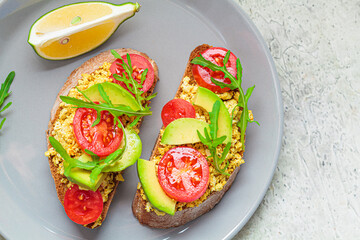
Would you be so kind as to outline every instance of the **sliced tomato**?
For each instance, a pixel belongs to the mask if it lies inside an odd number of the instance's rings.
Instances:
[[[95,126],[91,127],[93,123],[97,117],[97,112],[93,109],[83,108],[79,108],[76,112],[74,117],[73,124],[73,128],[75,137],[77,142],[83,150],[87,149],[98,155],[100,157],[104,157],[110,154],[119,148],[123,137],[123,133],[122,129],[114,125],[114,117],[107,111],[101,111],[101,119],[99,123]]]
[[[209,167],[206,158],[201,153],[194,149],[189,147],[177,147],[171,149],[165,153],[158,165],[158,179],[161,186],[166,193],[172,198],[180,202],[190,202],[194,201],[202,196],[206,190],[209,183]]]
[[[194,118],[196,117],[196,113],[194,108],[192,104],[185,100],[181,99],[173,99],[164,105],[164,106],[161,113],[162,122],[165,127],[171,122],[177,119],[182,118]]]
[[[103,209],[103,200],[101,194],[98,189],[96,192],[89,190],[80,190],[78,185],[75,184],[66,191],[64,199],[64,208],[67,215],[70,219],[76,223],[84,225],[96,221],[101,214]]]
[[[230,79],[224,77],[224,73],[220,71],[213,71],[206,67],[194,64],[192,68],[194,78],[200,87],[201,86],[207,88],[212,91],[216,93],[223,93],[230,90],[229,88],[222,88],[216,85],[211,81],[211,76],[216,80],[227,84],[231,83]],[[204,58],[219,66],[223,66],[223,60],[228,50],[224,48],[218,47],[214,47],[206,50],[201,53]],[[228,61],[226,67],[230,74],[236,77],[237,70],[236,67],[236,56],[232,53],[231,53]]]
[[[141,82],[141,76],[145,69],[148,69],[148,71],[145,79],[142,85],[143,87],[140,91],[146,92],[150,89],[154,82],[154,70],[150,62],[144,57],[140,55],[136,54],[129,54],[133,71],[132,77],[139,83]],[[113,82],[118,84],[127,89],[126,85],[124,82],[116,80],[113,76],[113,74],[117,74],[121,76],[123,76],[123,72],[127,76],[124,69],[123,68],[120,64],[121,64],[123,60],[126,64],[128,64],[127,57],[127,55],[123,55],[121,59],[116,59],[112,64],[110,67],[111,77],[113,80]]]

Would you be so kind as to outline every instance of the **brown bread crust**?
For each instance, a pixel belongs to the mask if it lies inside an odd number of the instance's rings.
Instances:
[[[59,115],[60,111],[59,106],[61,102],[60,96],[64,95],[66,96],[72,88],[76,86],[82,74],[90,74],[96,70],[106,62],[112,63],[115,59],[110,50],[103,52],[85,62],[71,73],[64,85],[58,94],[51,112],[50,120],[48,126],[48,130],[46,131],[47,143],[48,150],[52,147],[49,141],[49,136],[53,136],[51,134],[54,128],[54,124]],[[53,164],[52,160],[49,156],[49,163],[52,176],[54,180],[57,193],[59,199],[62,205],[64,204],[64,198],[67,188],[66,184],[60,182],[64,177],[57,172],[57,167]],[[144,53],[131,49],[125,48],[120,49],[115,49],[121,56],[127,53],[132,54],[138,54],[144,56],[152,65],[154,69],[154,83],[150,90],[145,95],[151,95],[159,78],[158,72],[158,68],[154,60],[150,58]],[[102,222],[104,221],[115,193],[116,188],[119,182],[115,178],[117,174],[114,174],[113,181],[114,179],[115,185],[114,190],[109,194],[107,202],[104,203],[103,210],[101,214]],[[89,228],[93,228],[94,223],[89,224],[84,226]],[[138,128],[141,126],[142,118],[136,126]]]
[[[177,211],[174,216],[167,214],[162,216],[158,215],[153,211],[147,212],[145,208],[147,202],[141,197],[139,189],[137,190],[132,204],[132,208],[134,216],[138,219],[141,224],[147,225],[151,227],[158,228],[168,228],[180,226],[189,222],[204,214],[212,209],[221,199],[225,193],[231,186],[236,177],[236,176],[240,169],[240,166],[238,166],[231,175],[221,191],[211,193],[209,197],[202,203],[198,207],[188,208],[181,211]],[[186,76],[190,78],[190,83],[194,83],[195,81],[193,76],[192,69],[193,64],[191,62],[192,60],[205,50],[212,47],[206,44],[204,44],[197,47],[191,52],[186,68],[183,78],[183,80]],[[158,154],[158,151],[160,143],[160,135],[159,135],[156,142],[150,158],[151,159]],[[182,80],[175,96],[175,98],[179,97],[181,93],[181,86],[184,82]]]

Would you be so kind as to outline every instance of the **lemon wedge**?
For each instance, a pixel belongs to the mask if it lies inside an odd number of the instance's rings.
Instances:
[[[72,58],[87,52],[97,47],[106,41],[116,30],[122,22],[135,15],[141,6],[137,3],[126,3],[117,5],[105,2],[81,2],[60,7],[45,14],[33,23],[29,33],[28,42],[33,48],[38,55],[44,58],[52,60],[59,60]]]

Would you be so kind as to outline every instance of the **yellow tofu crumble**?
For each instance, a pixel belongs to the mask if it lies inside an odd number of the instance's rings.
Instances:
[[[66,150],[71,157],[76,158],[82,155],[84,152],[76,142],[73,130],[73,120],[76,110],[73,106],[62,102],[59,107],[60,111],[59,115],[54,124],[54,128],[50,135],[57,139]],[[111,81],[110,76],[110,63],[105,63],[91,74],[83,74],[76,87],[81,90],[85,90],[95,84]],[[104,203],[107,202],[109,194],[114,190],[115,186],[114,178],[119,181],[124,181],[120,173],[108,173],[104,180],[102,182],[99,188]],[[66,184],[69,188],[72,184],[64,175],[63,158],[51,147],[44,155],[51,159],[53,163],[57,168],[57,172],[63,176],[60,183]],[[76,88],[72,88],[69,92],[68,96],[84,100],[86,100],[81,93],[76,90]],[[101,215],[92,226],[94,228],[97,226],[101,225],[102,220]],[[124,124],[130,120],[128,119],[122,119]]]
[[[241,153],[243,149],[240,139],[240,131],[236,124],[240,118],[241,112],[237,107],[234,111],[234,116],[232,127],[232,142],[230,150],[225,160],[221,166],[223,168],[227,162],[231,162],[225,172],[231,174],[239,166],[244,163]],[[213,165],[209,163],[209,169],[210,173],[209,180],[209,185],[202,197],[190,203],[176,202],[176,211],[180,211],[189,208],[198,206],[207,199],[210,194],[217,191],[221,191],[229,178],[229,176],[224,175],[216,171]],[[199,86],[195,83],[191,83],[189,77],[185,77],[181,86],[181,92],[178,97],[192,103]],[[230,114],[232,113],[234,107],[238,104],[239,92],[235,91],[229,91],[218,95],[222,99]],[[160,143],[157,154],[150,161],[156,161],[156,168],[165,153],[176,146],[172,145],[164,145]],[[210,152],[204,144],[200,142],[200,143],[182,145],[185,146],[191,147],[197,150],[206,157],[210,156]],[[206,110],[205,110],[200,107],[194,106],[196,111],[196,119],[198,119],[210,123],[209,116]],[[156,209],[149,203],[143,190],[139,183],[138,188],[143,199],[147,201],[146,210],[149,211],[154,211],[159,215],[159,211]],[[218,147],[218,153],[222,153],[225,146],[224,144]],[[164,128],[160,130],[160,137],[162,137],[164,130]],[[249,111],[250,118],[253,119],[252,112]]]

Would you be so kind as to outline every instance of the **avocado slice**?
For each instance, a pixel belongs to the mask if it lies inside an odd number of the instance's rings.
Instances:
[[[103,169],[103,172],[114,172],[121,171],[132,165],[140,158],[142,150],[142,143],[140,138],[133,128],[125,128],[125,135],[127,143],[125,150],[121,158],[117,161],[111,165]]]
[[[161,144],[167,144],[176,145],[192,143],[200,142],[197,132],[198,130],[204,137],[204,128],[208,128],[209,132],[209,124],[203,121],[197,119],[191,118],[180,118],[171,122],[165,129],[162,137]]]
[[[159,183],[156,173],[155,166],[155,161],[150,161],[139,159],[137,164],[137,168],[140,181],[145,194],[147,198],[152,205],[159,210],[171,215],[175,214],[176,201],[168,196],[164,191]]]
[[[109,82],[104,82],[92,86],[83,91],[85,95],[93,101],[103,102],[104,101],[100,94],[98,90],[98,85],[101,84],[101,85],[108,96],[112,104],[122,104],[126,105],[130,107],[135,111],[141,110],[138,103],[132,95],[126,90],[121,86],[117,84]],[[121,161],[117,161],[113,164],[103,169],[103,172],[114,172],[121,171],[130,166],[134,164],[141,154],[142,148],[142,144],[140,138],[134,130],[129,128],[130,129],[125,129],[125,135],[127,139],[127,145],[124,153],[122,156]]]
[[[110,172],[121,171],[129,166],[134,164],[141,154],[142,146],[141,141],[139,137],[133,129],[125,129],[125,134],[127,141],[127,146],[122,156],[121,161],[117,161],[113,164],[103,169],[103,173],[100,173],[97,179],[94,183],[91,183],[90,178],[91,171],[86,170],[78,168],[73,168],[70,172],[68,177],[69,181],[73,182],[84,188],[86,188],[95,191],[100,185],[102,181],[108,174],[104,172]],[[101,83],[104,90],[113,104],[122,104],[126,105],[130,107],[136,111],[141,109],[135,99],[129,92],[119,85],[109,82]],[[104,101],[100,94],[98,90],[98,84],[96,84],[83,91],[85,95],[93,101],[103,102]],[[85,162],[92,161],[91,157],[84,153],[78,160]],[[67,168],[67,163],[64,161],[64,168]]]
[[[232,140],[232,121],[229,113],[227,108],[222,100],[214,93],[210,90],[202,87],[199,87],[195,96],[195,100],[194,100],[193,104],[201,107],[205,109],[206,111],[211,112],[214,104],[218,99],[220,102],[220,107],[218,121],[218,129],[217,136],[220,137],[225,135],[227,137],[224,142],[226,144]]]
[[[109,97],[110,101],[114,104],[122,104],[128,106],[134,110],[135,111],[141,110],[140,109],[140,107],[138,103],[132,95],[126,90],[121,86],[117,84],[109,82],[105,82],[103,83],[99,83],[92,86],[83,91],[84,94],[92,100],[90,101],[97,102],[104,102],[104,101],[100,94],[98,90],[98,85],[100,84],[103,88],[106,93]]]
[[[84,188],[96,191],[100,185],[103,179],[107,176],[107,172],[116,172],[121,171],[130,166],[134,164],[139,158],[141,154],[142,148],[142,144],[140,138],[135,131],[136,130],[125,128],[125,134],[127,142],[127,145],[123,154],[121,158],[111,165],[104,168],[102,172],[94,183],[91,183],[90,178],[91,171],[86,170],[78,168],[72,168],[67,178],[72,182]],[[77,160],[84,162],[92,161],[91,157],[84,153]],[[66,168],[68,164],[64,161],[64,167]]]
[[[98,177],[94,183],[90,182],[90,177],[91,171],[90,171],[83,169],[78,168],[74,168],[72,169],[71,169],[69,174],[67,177],[70,181],[84,188],[89,189],[93,191],[97,190],[101,183],[107,175],[107,173],[100,173]],[[84,153],[77,159],[80,161],[85,162],[92,161],[92,160],[90,156]],[[64,168],[66,169],[68,165],[68,164],[65,160],[64,163]]]

